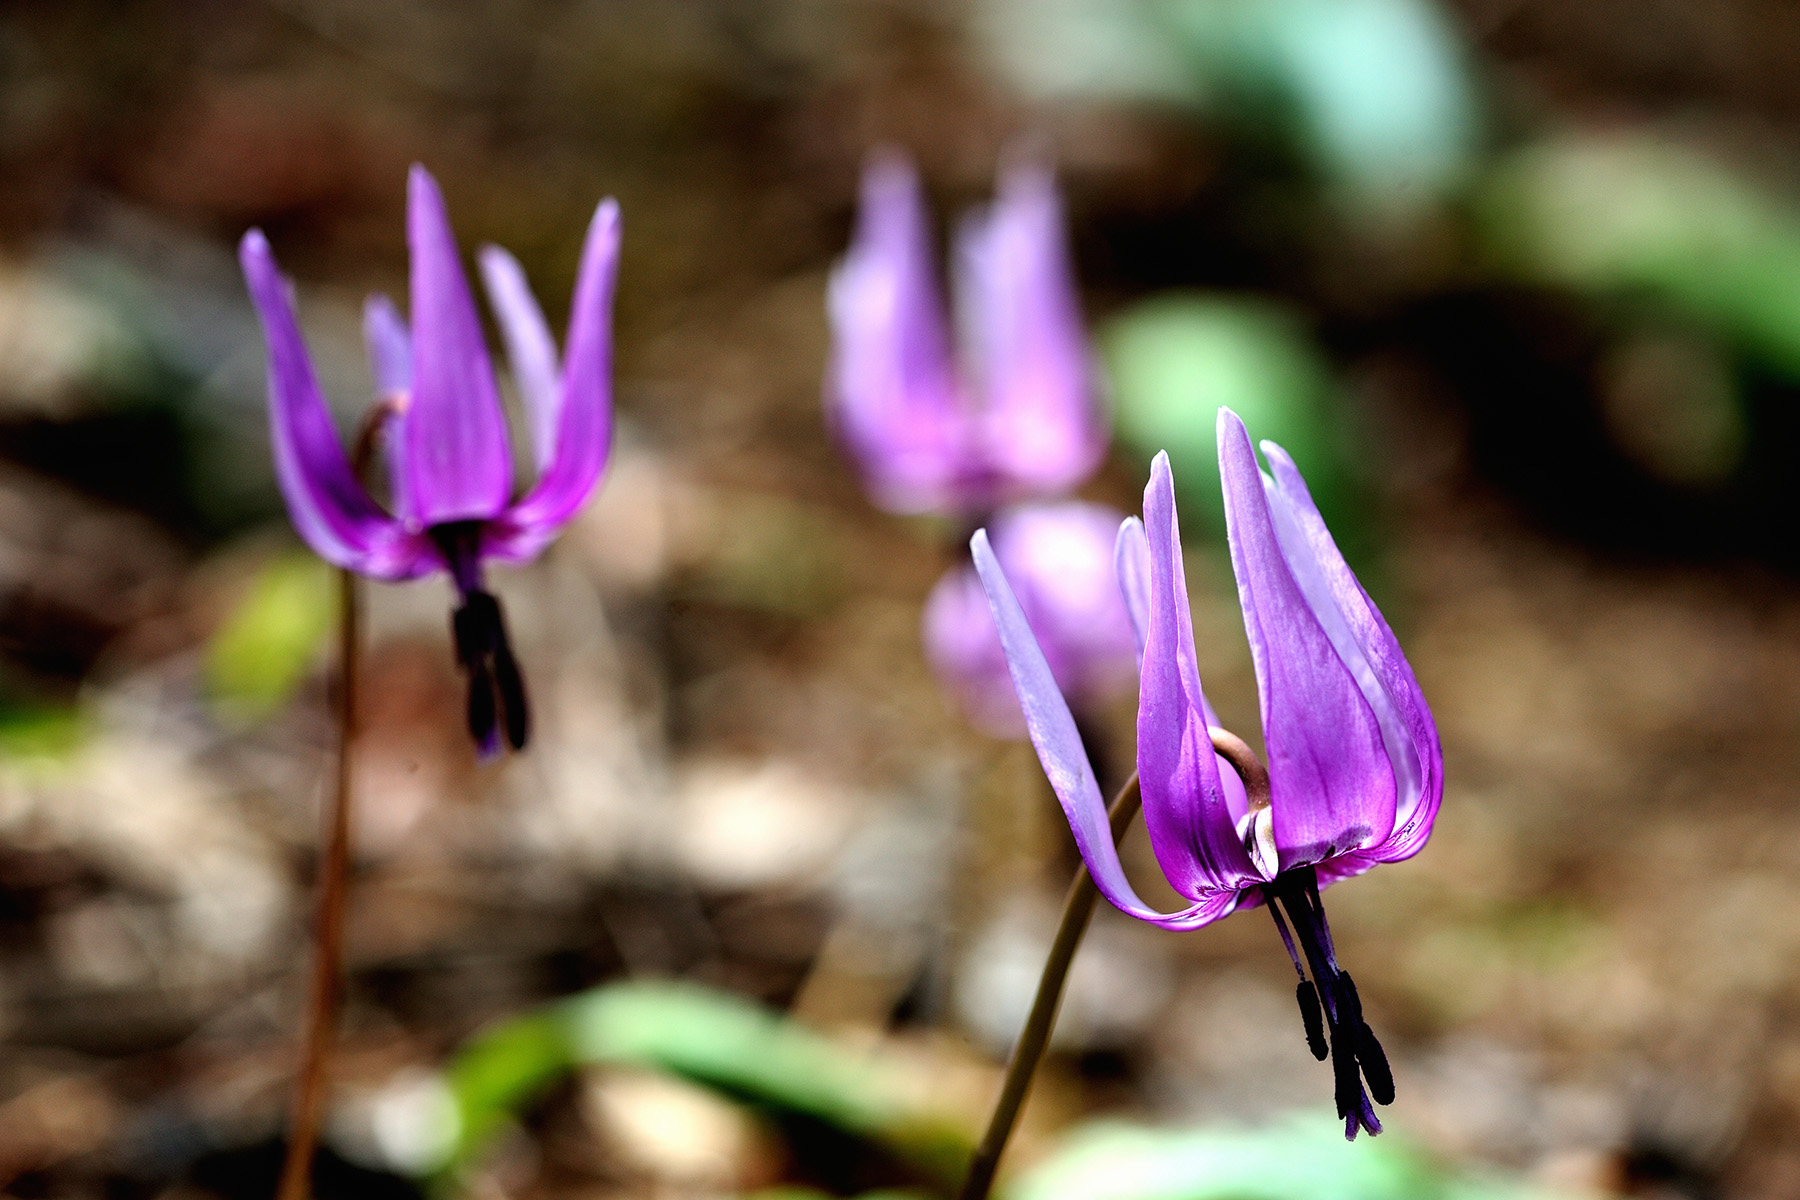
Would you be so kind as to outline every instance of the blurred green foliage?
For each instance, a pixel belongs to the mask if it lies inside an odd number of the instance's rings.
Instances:
[[[1194,292],[1166,292],[1126,309],[1101,329],[1100,342],[1112,383],[1118,434],[1144,458],[1168,450],[1184,511],[1223,529],[1223,507],[1216,452],[1216,420],[1219,407],[1230,407],[1245,421],[1254,439],[1275,441],[1293,456],[1328,519],[1345,517],[1347,495],[1327,363],[1296,315],[1272,301]]]
[[[259,569],[242,599],[213,636],[206,649],[205,676],[208,695],[223,715],[237,720],[252,720],[271,714],[294,693],[311,668],[334,621],[331,568],[310,554],[296,550],[273,558]]]
[[[1455,1200],[1525,1200],[1546,1194],[1515,1182],[1467,1177],[1451,1173],[1393,1133],[1346,1143],[1340,1121],[1322,1113],[1297,1115],[1262,1129],[1161,1130],[1110,1122],[1093,1124],[1075,1132],[1061,1147],[1005,1191],[1006,1200]]]
[[[1522,281],[1571,289],[1595,300],[1644,300],[1701,325],[1790,379],[1800,380],[1800,207],[1688,147],[1648,137],[1565,136],[1530,145],[1502,160],[1478,191],[1474,208],[1480,240],[1492,265],[1503,274]]]
[[[18,700],[0,702],[0,759],[9,760],[55,761],[67,758],[85,743],[89,727],[80,708],[74,705]]]
[[[453,1058],[447,1080],[460,1120],[452,1151],[435,1178],[446,1192],[498,1133],[557,1080],[580,1066],[656,1068],[777,1116],[798,1115],[883,1147],[939,1188],[953,1188],[972,1145],[966,1133],[907,1097],[893,1066],[878,1051],[855,1051],[735,995],[681,983],[623,982],[603,986],[493,1027]],[[1341,1122],[1323,1113],[1297,1115],[1261,1129],[1163,1130],[1110,1122],[1077,1127],[1049,1156],[1001,1189],[1003,1200],[1529,1200],[1546,1194],[1513,1181],[1472,1177],[1450,1171],[1397,1135],[1345,1143]],[[757,1200],[815,1200],[828,1194],[811,1187],[785,1185],[756,1192]],[[859,1200],[900,1200],[925,1194],[904,1190],[863,1193]]]
[[[892,1066],[874,1055],[856,1052],[737,995],[679,983],[621,982],[605,985],[493,1027],[465,1047],[450,1064],[447,1080],[460,1115],[457,1136],[439,1176],[448,1186],[510,1120],[560,1078],[583,1066],[630,1066],[665,1071],[776,1115],[790,1114],[814,1120],[851,1137],[875,1143],[928,1178],[952,1181],[972,1147],[965,1134],[908,1099]]]
[[[986,26],[993,53],[1020,83],[1041,93],[1160,102],[1188,108],[1234,125],[1257,141],[1278,145],[1313,175],[1368,207],[1403,210],[1456,188],[1467,172],[1481,143],[1480,100],[1458,38],[1436,5],[1420,0],[1006,0],[989,4]]]

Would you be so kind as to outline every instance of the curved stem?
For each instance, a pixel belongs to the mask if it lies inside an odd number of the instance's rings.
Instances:
[[[311,1193],[311,1171],[324,1092],[326,1066],[332,1047],[342,982],[342,941],[350,853],[351,747],[356,721],[356,679],[359,609],[355,576],[350,571],[338,570],[339,641],[339,716],[336,773],[330,802],[325,814],[324,849],[320,864],[314,934],[315,946],[310,987],[285,1160],[277,1200],[307,1200]]]
[[[1225,758],[1232,766],[1244,785],[1248,807],[1253,811],[1269,808],[1271,800],[1271,786],[1268,772],[1249,745],[1234,733],[1216,726],[1208,726],[1208,733],[1216,753]]]
[[[334,786],[325,814],[314,924],[314,956],[284,1163],[276,1200],[310,1200],[313,1161],[342,987],[342,941],[348,886],[351,834],[351,748],[357,724],[357,687],[360,609],[356,576],[348,570],[337,570],[338,639],[337,688],[338,721]],[[382,428],[395,409],[393,401],[384,401],[372,410],[359,431],[352,453],[353,470],[360,477],[366,474]]]
[[[1070,966],[1090,920],[1099,893],[1085,865],[1078,870],[1066,894],[1062,915],[1027,1019],[1009,1060],[1001,1091],[981,1142],[973,1154],[958,1200],[984,1200],[990,1190],[999,1161],[1012,1132],[1038,1066],[1047,1047]],[[1140,798],[1135,771],[1108,808],[1113,838],[1120,838],[1138,810]]]

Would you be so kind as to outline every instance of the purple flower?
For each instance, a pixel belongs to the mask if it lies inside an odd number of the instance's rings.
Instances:
[[[322,559],[382,581],[413,579],[439,570],[449,573],[460,598],[451,624],[459,663],[469,680],[468,725],[485,755],[497,751],[501,731],[516,750],[528,739],[525,695],[498,604],[483,584],[485,562],[524,563],[540,553],[592,494],[604,466],[611,441],[611,311],[619,237],[618,205],[603,201],[588,230],[572,305],[566,355],[559,365],[555,342],[514,258],[494,246],[483,249],[480,265],[525,408],[537,473],[534,484],[515,499],[508,434],[494,373],[439,188],[424,168],[415,165],[409,179],[408,210],[412,315],[410,332],[387,297],[370,297],[364,327],[377,392],[391,412],[384,429],[390,474],[389,509],[374,500],[352,470],[310,363],[283,279],[264,235],[253,228],[240,243],[240,261],[268,343],[271,437],[278,480],[297,531]]]
[[[909,161],[892,152],[876,156],[865,171],[859,217],[851,248],[832,278],[828,299],[834,346],[824,389],[828,419],[857,464],[876,503],[894,512],[984,513],[1009,500],[1063,493],[1088,477],[1104,454],[1109,433],[1097,399],[1098,377],[1086,340],[1053,177],[1044,167],[1022,163],[1004,171],[993,207],[964,219],[957,246],[959,318],[964,337],[962,373],[954,360],[930,248],[930,232],[918,179]]]
[[[1114,570],[1114,544],[1121,515],[1107,506],[1075,501],[1027,505],[1003,511],[991,525],[992,549],[1010,581],[1060,689],[1080,705],[1098,703],[1134,678],[1137,640]],[[971,565],[962,565],[945,574],[927,600],[923,615],[923,635],[929,662],[978,726],[999,737],[1017,737],[1026,731],[996,626],[980,581]]]
[[[1122,871],[1095,778],[1056,680],[984,532],[973,539],[974,559],[990,599],[1032,740],[1100,892],[1127,914],[1169,929],[1195,929],[1243,907],[1267,904],[1300,978],[1298,993],[1312,1053],[1333,1059],[1338,1110],[1348,1136],[1381,1130],[1370,1101],[1391,1102],[1394,1082],[1379,1044],[1365,1022],[1354,983],[1338,964],[1318,893],[1331,883],[1416,853],[1429,836],[1442,793],[1442,758],[1436,728],[1418,683],[1392,632],[1340,555],[1291,459],[1277,445],[1262,443],[1271,473],[1262,473],[1241,420],[1221,409],[1217,432],[1229,543],[1258,684],[1269,765],[1266,773],[1243,742],[1223,730],[1201,691],[1184,579],[1172,481],[1166,454],[1154,459],[1141,522],[1125,521],[1119,536],[1120,580],[1143,640],[1138,727],[1138,762],[1144,817],[1158,862],[1173,889],[1193,902],[1177,913],[1156,912],[1139,899]]]

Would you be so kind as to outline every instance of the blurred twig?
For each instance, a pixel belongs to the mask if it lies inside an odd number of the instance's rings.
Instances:
[[[1067,892],[1062,914],[1030,1011],[1007,1066],[1003,1086],[983,1138],[972,1157],[958,1200],[983,1200],[989,1193],[999,1160],[1014,1127],[1038,1065],[1046,1049],[1062,997],[1068,971],[1091,918],[1098,891],[1085,865],[1079,868]],[[1139,809],[1138,775],[1134,772],[1109,806],[1112,837],[1117,842]]]
[[[342,931],[348,880],[351,792],[351,746],[356,720],[355,686],[359,617],[356,577],[351,571],[339,569],[339,730],[336,778],[325,822],[325,847],[321,864],[315,924],[315,954],[285,1160],[277,1200],[309,1200],[310,1178],[325,1082],[325,1069],[333,1041],[342,981]]]
[[[320,865],[314,935],[315,951],[286,1154],[276,1200],[310,1200],[311,1173],[325,1086],[326,1068],[332,1046],[342,986],[342,935],[348,885],[351,832],[351,751],[356,728],[360,613],[357,578],[351,570],[337,570],[339,622],[337,762],[331,801],[325,815],[324,850]],[[364,420],[352,453],[353,472],[365,475],[385,420],[394,410],[390,402],[377,405]]]

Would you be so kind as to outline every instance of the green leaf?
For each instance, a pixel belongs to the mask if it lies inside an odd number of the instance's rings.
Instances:
[[[205,675],[208,694],[223,713],[237,719],[260,719],[277,709],[294,693],[312,666],[334,621],[330,567],[309,554],[296,551],[272,559],[259,570],[243,598],[214,635],[206,651]]]
[[[1445,1181],[1411,1146],[1391,1133],[1346,1143],[1341,1121],[1320,1113],[1297,1116],[1268,1128],[1247,1130],[1162,1130],[1115,1123],[1097,1123],[1075,1133],[1060,1148],[1006,1190],[1004,1200],[1430,1200],[1442,1195]]]
[[[665,1071],[766,1110],[811,1118],[846,1134],[876,1143],[932,1179],[953,1181],[971,1149],[967,1137],[939,1115],[920,1108],[908,1095],[894,1066],[873,1052],[855,1052],[774,1012],[735,995],[688,984],[646,981],[609,984],[503,1023],[482,1034],[454,1058],[447,1080],[457,1105],[461,1125],[440,1179],[448,1179],[480,1153],[490,1138],[562,1076],[582,1066],[621,1066]]]
[[[1504,274],[1526,282],[1566,288],[1598,298],[1645,298],[1718,334],[1793,380],[1800,375],[1800,207],[1728,168],[1674,142],[1642,137],[1562,137],[1526,147],[1503,162],[1479,190],[1476,227],[1490,262]]]

